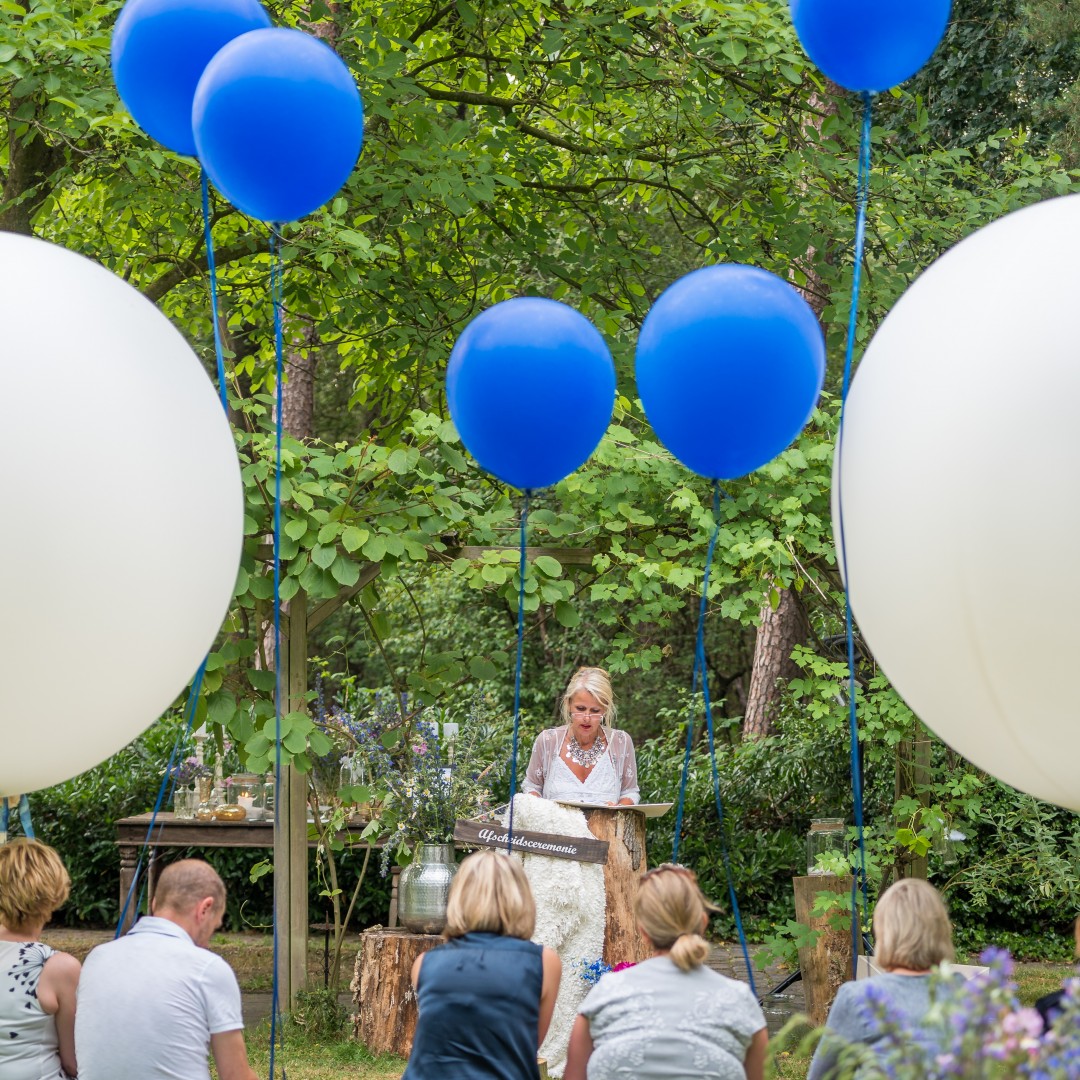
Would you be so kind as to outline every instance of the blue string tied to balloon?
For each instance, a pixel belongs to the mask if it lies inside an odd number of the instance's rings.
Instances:
[[[529,503],[534,491],[556,484],[584,464],[600,442],[610,422],[616,388],[614,364],[604,338],[587,318],[561,302],[541,297],[519,297],[497,303],[471,320],[456,341],[447,366],[446,388],[449,411],[463,443],[480,465],[500,480],[524,492],[520,523],[519,577],[513,730],[511,750],[507,848],[512,848],[520,720],[520,694],[522,677]]]
[[[184,723],[175,740],[159,788],[147,827],[146,835],[140,847],[132,880],[125,898],[114,933],[114,938],[120,938],[130,912],[137,912],[142,906],[144,896],[143,883],[143,874],[147,852],[154,846],[154,832],[157,827],[159,836],[163,825],[158,827],[158,817],[164,804],[173,793],[176,779],[175,766],[179,755],[191,732],[209,656],[199,666],[191,685],[186,703]],[[137,895],[138,899],[133,908],[132,902]]]
[[[735,887],[734,876],[727,836],[727,823],[724,811],[716,755],[714,726],[708,681],[705,636],[709,579],[721,522],[721,498],[728,497],[717,481],[713,484],[713,526],[707,550],[697,624],[692,682],[692,693],[696,696],[700,684],[702,694],[709,751],[712,788],[717,815],[719,844],[731,908],[751,990],[757,996],[752,964]],[[673,847],[672,862],[677,864],[693,739],[693,705],[687,719],[687,739],[679,791]]]
[[[273,224],[270,233],[270,290],[273,313],[275,353],[275,451],[273,529],[273,619],[275,682],[275,833],[282,828],[281,774],[282,718],[283,685],[281,657],[281,573],[283,418],[284,350],[283,342],[284,268],[280,225]],[[269,1080],[274,1079],[276,1051],[280,1031],[279,940],[279,924],[277,908],[278,892],[275,888],[273,906],[273,963],[269,1065]]]
[[[519,583],[517,621],[517,636],[511,757],[510,799],[508,816],[507,851],[512,852],[514,823],[514,801],[517,789],[517,769],[519,742],[521,688],[523,664],[525,589],[527,561],[527,531],[530,495],[530,491],[524,491],[520,520]]]
[[[850,769],[859,860],[858,872],[853,876],[850,907],[851,913],[852,955],[853,975],[857,973],[860,933],[858,901],[861,882],[862,908],[864,918],[869,909],[862,779],[859,754],[857,673],[854,640],[854,623],[844,535],[843,493],[841,479],[842,471],[839,467],[835,468],[838,545],[845,590],[845,635],[849,678],[848,693]],[[868,92],[863,94],[863,112],[857,172],[856,212],[851,303],[849,313],[836,452],[838,461],[842,456],[845,414],[852,374],[868,209],[872,136],[873,96]]]

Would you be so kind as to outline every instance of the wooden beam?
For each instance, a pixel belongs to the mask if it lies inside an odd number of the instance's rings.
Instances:
[[[360,592],[369,584],[378,577],[381,570],[381,564],[371,563],[363,566],[356,584],[339,592],[336,596],[332,597],[317,604],[310,612],[307,619],[307,630],[309,634],[319,625],[341,608],[349,600]]]
[[[539,556],[550,556],[564,565],[580,565],[591,566],[595,551],[585,548],[526,546],[526,557],[532,561]],[[464,558],[471,560],[482,560],[486,552],[495,551],[506,557],[519,558],[521,548],[511,545],[469,545],[458,547],[450,547],[440,554],[452,559]]]

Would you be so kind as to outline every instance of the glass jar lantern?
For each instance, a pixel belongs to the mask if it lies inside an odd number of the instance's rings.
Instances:
[[[824,818],[812,820],[807,837],[807,875],[823,875],[829,872],[817,866],[818,857],[827,853],[841,854],[846,859],[848,855],[847,829],[843,818]]]
[[[230,801],[244,809],[247,820],[256,821],[262,821],[265,815],[265,787],[262,776],[254,774],[241,773],[232,775],[230,787]]]

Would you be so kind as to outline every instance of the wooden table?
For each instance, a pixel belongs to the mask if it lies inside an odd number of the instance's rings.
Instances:
[[[191,819],[177,820],[172,812],[160,812],[157,816],[149,847],[147,878],[149,898],[153,898],[158,874],[158,853],[161,848],[274,848],[274,820],[228,822]],[[117,844],[120,856],[119,899],[118,913],[123,910],[135,874],[139,851],[146,843],[152,814],[146,813],[117,820]],[[398,884],[400,869],[396,864],[392,869],[392,884],[388,926],[397,927]],[[372,843],[351,842],[350,847],[380,849],[384,845],[377,841]],[[125,918],[124,932],[134,920],[134,899]],[[317,847],[317,840],[311,839],[308,846]]]

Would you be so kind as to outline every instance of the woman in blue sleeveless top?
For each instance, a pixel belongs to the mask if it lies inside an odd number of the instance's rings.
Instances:
[[[535,925],[535,902],[519,860],[504,853],[490,850],[473,853],[463,861],[450,889],[444,944],[414,961],[412,982],[417,994],[419,1017],[405,1080],[540,1080],[536,1052],[550,1025],[561,974],[561,960],[553,950],[530,942]]]

